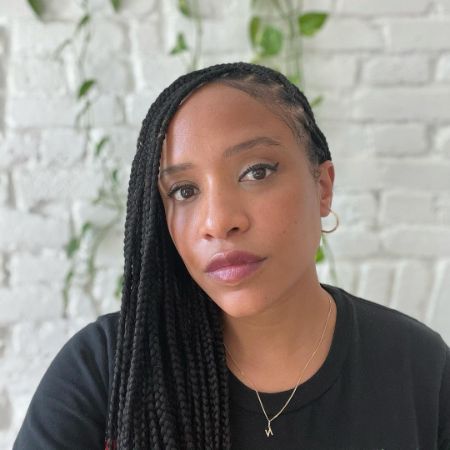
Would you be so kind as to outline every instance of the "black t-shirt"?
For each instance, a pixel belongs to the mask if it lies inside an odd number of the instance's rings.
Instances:
[[[309,379],[299,386],[294,396],[282,414],[272,422],[273,435],[266,437],[267,423],[255,392],[244,384],[229,371],[231,407],[231,432],[233,449],[382,450],[450,450],[450,349],[439,334],[421,322],[401,312],[355,296],[340,288],[325,284],[321,284],[334,298],[337,308],[336,324],[329,354],[319,370]],[[54,359],[42,379],[33,397],[12,450],[103,449],[108,397],[111,387],[114,359],[115,335],[119,312],[101,316],[75,334],[63,347]],[[260,396],[269,417],[278,412],[288,399],[292,391],[276,393],[261,393]]]

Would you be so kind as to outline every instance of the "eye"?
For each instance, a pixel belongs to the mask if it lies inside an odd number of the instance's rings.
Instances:
[[[167,196],[181,202],[188,200],[193,197],[197,188],[191,184],[182,184],[173,186],[167,194]],[[274,165],[264,163],[260,163],[251,166],[246,169],[239,179],[240,180],[249,173],[252,173],[256,180],[249,180],[254,181],[262,180],[266,178],[266,171],[269,170],[273,172],[277,170],[279,163],[277,163]]]
[[[254,165],[247,168],[241,176],[240,179],[242,179],[246,174],[251,173],[252,173],[256,180],[261,180],[265,178],[266,178],[266,170],[270,170],[270,171],[274,172],[277,170],[279,163],[277,163],[274,165],[267,164],[263,163],[259,163]]]
[[[175,186],[168,192],[167,196],[171,198],[174,198],[179,201],[183,201],[188,199],[192,196],[188,194],[191,192],[195,189],[193,185],[187,184]],[[181,198],[177,198],[175,194],[181,194]]]

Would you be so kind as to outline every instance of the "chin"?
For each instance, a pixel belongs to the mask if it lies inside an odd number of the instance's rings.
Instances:
[[[227,315],[236,319],[241,318],[250,317],[258,314],[262,312],[266,309],[267,305],[262,303],[261,299],[253,301],[248,299],[241,295],[242,296],[223,298],[217,301],[211,297],[220,309]]]

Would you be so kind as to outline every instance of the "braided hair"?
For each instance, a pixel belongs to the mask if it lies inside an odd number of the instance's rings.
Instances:
[[[124,276],[120,316],[117,328],[117,343],[105,438],[105,449],[229,449],[231,445],[228,373],[222,337],[221,310],[190,276],[171,239],[165,218],[165,213],[158,189],[159,165],[162,145],[169,122],[182,101],[200,85],[210,82],[225,83],[243,90],[262,101],[267,100],[283,117],[299,139],[308,140],[308,160],[313,168],[331,158],[326,139],[316,124],[313,112],[304,94],[281,73],[260,65],[237,62],[210,66],[179,77],[161,93],[151,106],[142,124],[129,181],[124,243]]]

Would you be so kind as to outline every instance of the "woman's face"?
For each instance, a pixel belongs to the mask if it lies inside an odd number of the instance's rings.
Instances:
[[[240,90],[218,83],[209,83],[199,88],[182,103],[169,125],[161,155],[159,189],[163,202],[170,235],[190,275],[224,312],[233,317],[244,317],[259,313],[288,297],[299,287],[311,282],[315,269],[315,256],[320,240],[321,217],[328,214],[331,202],[334,173],[331,161],[326,161],[320,166],[321,174],[319,181],[314,180],[309,170],[305,148],[296,141],[291,130],[282,119],[262,103]],[[246,251],[265,259],[261,262],[247,267],[253,267],[253,272],[242,278],[220,279],[204,271],[212,257],[218,253],[232,250]],[[240,272],[238,268],[215,273],[226,277]],[[165,170],[173,166],[180,166],[175,170]]]

